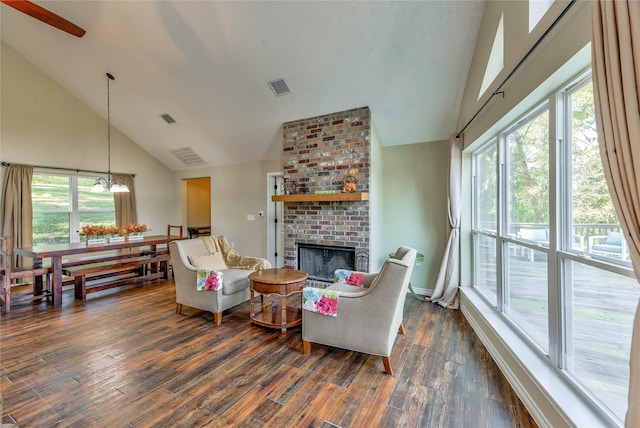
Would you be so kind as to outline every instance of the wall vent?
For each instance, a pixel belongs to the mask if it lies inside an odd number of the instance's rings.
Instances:
[[[174,119],[167,113],[159,115],[164,119],[167,124],[171,124],[176,123],[175,119]]]
[[[274,92],[275,96],[279,96],[284,95],[291,93],[289,88],[285,82],[284,79],[279,79],[268,82],[268,84],[272,91]]]
[[[207,163],[190,147],[185,147],[174,150],[170,152],[175,155],[182,163],[188,166],[198,165],[202,165]]]

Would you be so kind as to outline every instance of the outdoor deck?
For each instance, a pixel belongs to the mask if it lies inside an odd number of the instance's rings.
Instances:
[[[640,288],[635,279],[599,269],[577,262],[567,261],[570,267],[567,271],[567,289],[563,290],[563,305],[566,316],[569,320],[565,343],[566,369],[570,372],[615,414],[622,419],[627,407],[627,400],[629,369],[629,354],[633,321],[640,296]],[[515,244],[510,244],[507,289],[507,306],[504,311],[544,352],[548,354],[549,320],[547,264],[546,252],[535,251],[532,259],[528,248],[524,250]],[[495,273],[495,257],[492,250],[485,252],[486,267]],[[496,285],[488,282],[485,292],[495,301]]]

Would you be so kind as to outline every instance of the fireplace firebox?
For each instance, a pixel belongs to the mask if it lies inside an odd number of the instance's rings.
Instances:
[[[307,273],[309,279],[325,282],[333,282],[333,274],[336,269],[347,269],[354,270],[356,264],[355,247],[330,246],[324,245],[298,243],[298,265],[297,269]]]

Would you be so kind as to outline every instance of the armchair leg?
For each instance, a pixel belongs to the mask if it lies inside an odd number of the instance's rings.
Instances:
[[[311,342],[305,341],[303,339],[303,354],[305,355],[309,355],[311,351]]]
[[[385,370],[385,371],[388,375],[392,375],[393,374],[391,369],[390,358],[388,357],[383,356],[382,359]]]
[[[9,280],[4,280],[4,300],[5,314],[9,314],[10,313],[10,309],[11,301],[10,303],[11,298],[10,293],[11,281]]]
[[[178,303],[176,305],[176,313],[179,314],[181,313],[182,308],[182,304]]]
[[[218,327],[221,323],[222,317],[222,312],[216,312],[215,314],[214,312],[215,319],[215,323]]]
[[[399,334],[403,334],[404,336],[405,332],[403,324],[403,322],[401,322],[401,324],[399,326],[398,332]]]

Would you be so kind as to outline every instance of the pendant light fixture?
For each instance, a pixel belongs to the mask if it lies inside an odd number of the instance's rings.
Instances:
[[[115,79],[113,75],[109,73],[106,73],[107,81],[107,131],[108,153],[108,165],[107,178],[100,177],[96,181],[91,190],[91,192],[103,192],[107,191],[112,193],[129,192],[129,188],[125,184],[116,182],[111,176],[110,162],[111,152],[110,129],[110,81]]]

